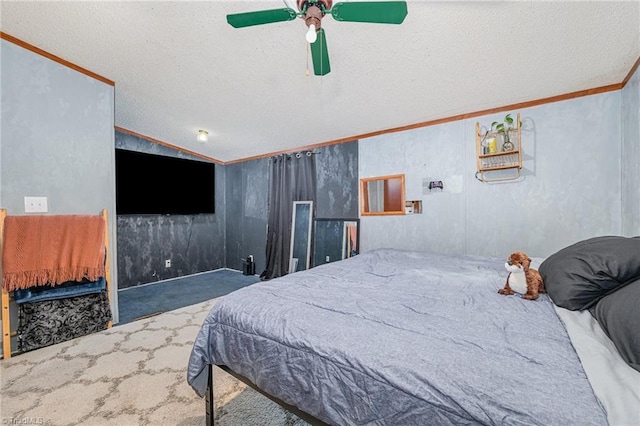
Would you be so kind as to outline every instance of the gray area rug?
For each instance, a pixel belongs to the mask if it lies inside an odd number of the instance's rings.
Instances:
[[[15,356],[7,360],[0,361],[0,424],[87,425],[205,425],[205,401],[197,396],[186,382],[186,369],[193,342],[203,320],[215,303],[216,299],[168,312],[157,316],[114,327],[104,331]],[[221,370],[216,368],[214,375],[215,415],[216,426],[244,426],[271,425],[302,426],[306,423]]]

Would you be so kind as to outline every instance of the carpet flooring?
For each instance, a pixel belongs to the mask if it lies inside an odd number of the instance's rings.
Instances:
[[[197,396],[186,381],[186,370],[193,343],[203,321],[218,299],[214,299],[125,324],[103,331],[1,360],[0,365],[0,423],[78,426],[109,425],[127,426],[148,425],[205,426],[205,401]],[[306,423],[216,367],[214,371],[215,420],[216,426],[302,426]]]
[[[125,324],[140,318],[177,309],[226,295],[231,292],[259,281],[259,276],[245,276],[239,271],[223,269],[191,275],[118,290],[119,325]]]

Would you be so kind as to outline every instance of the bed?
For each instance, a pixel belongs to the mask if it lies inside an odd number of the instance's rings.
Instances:
[[[230,372],[313,423],[340,425],[441,425],[453,424],[566,425],[640,424],[640,373],[621,357],[615,346],[588,311],[561,308],[544,293],[535,301],[497,294],[507,278],[503,260],[476,256],[450,255],[382,249],[240,289],[222,298],[206,317],[196,338],[188,364],[187,381],[199,396],[207,395],[214,364]]]

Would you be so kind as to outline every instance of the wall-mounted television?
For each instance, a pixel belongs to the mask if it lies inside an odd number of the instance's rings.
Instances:
[[[215,213],[215,164],[207,162],[151,154],[121,149],[116,149],[116,215],[141,214],[160,214],[167,215],[174,214],[178,215]]]

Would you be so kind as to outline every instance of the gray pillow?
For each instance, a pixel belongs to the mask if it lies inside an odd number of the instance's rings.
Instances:
[[[543,279],[546,290],[555,304],[570,310],[582,310],[593,306],[599,299],[634,280],[640,278],[640,237],[603,236],[584,240],[567,247],[548,257],[540,266],[539,271]]]
[[[605,332],[613,342],[623,359],[633,368],[640,371],[640,279],[639,279],[602,298],[589,310]]]

